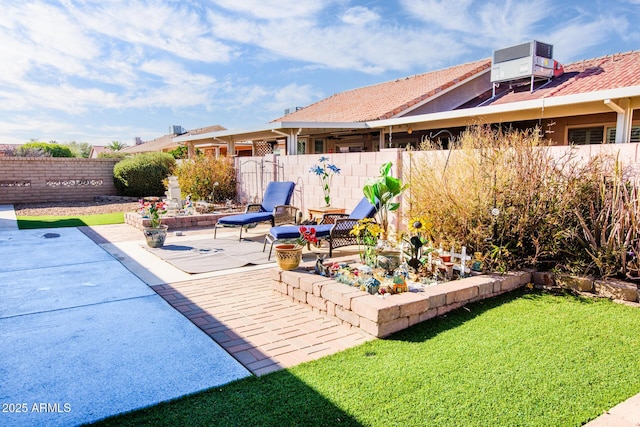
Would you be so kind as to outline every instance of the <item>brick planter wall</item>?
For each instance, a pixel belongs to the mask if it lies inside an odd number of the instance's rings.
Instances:
[[[239,212],[235,212],[231,213],[215,213],[169,217],[165,217],[162,219],[162,223],[168,225],[169,230],[213,227],[217,222],[219,218],[230,215],[237,214]],[[149,226],[150,220],[142,218],[137,212],[125,212],[125,223],[141,230],[146,226]]]
[[[531,282],[532,275],[528,272],[516,272],[503,275],[482,275],[430,286],[423,292],[408,292],[381,298],[335,280],[310,273],[302,269],[291,271],[283,271],[279,269],[272,269],[272,288],[277,292],[296,302],[310,306],[321,313],[338,318],[344,323],[357,327],[376,337],[384,337],[418,323],[459,308],[469,303],[498,295],[512,290]]]

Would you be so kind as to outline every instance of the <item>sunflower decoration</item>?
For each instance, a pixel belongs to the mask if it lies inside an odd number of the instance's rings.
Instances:
[[[423,263],[421,255],[428,253],[428,249],[422,248],[426,245],[427,241],[424,235],[429,233],[431,230],[431,223],[424,217],[417,216],[410,219],[408,224],[409,232],[410,232],[409,236],[404,236],[403,240],[409,244],[409,251],[407,254],[409,257],[408,265],[416,270],[420,268]]]
[[[409,219],[409,230],[412,234],[421,235],[429,233],[432,229],[432,225],[428,219],[422,216],[417,216]]]

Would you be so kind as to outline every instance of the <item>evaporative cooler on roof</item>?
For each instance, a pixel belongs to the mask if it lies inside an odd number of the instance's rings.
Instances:
[[[491,75],[491,82],[495,83],[531,80],[532,89],[534,79],[550,79],[553,77],[557,62],[553,60],[553,46],[549,44],[543,43],[536,40],[529,42],[493,51]]]

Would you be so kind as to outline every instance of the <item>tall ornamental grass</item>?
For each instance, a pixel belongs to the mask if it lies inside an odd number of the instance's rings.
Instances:
[[[625,266],[636,255],[631,255],[634,245],[638,246],[638,227],[640,214],[631,207],[637,204],[637,193],[628,175],[613,158],[602,155],[585,162],[578,159],[573,150],[554,151],[539,129],[521,131],[496,129],[486,126],[473,126],[463,133],[450,151],[434,151],[425,155],[411,154],[409,217],[423,216],[432,224],[429,237],[435,246],[466,246],[469,252],[483,253],[486,268],[497,271],[526,267],[561,270],[605,276],[623,275]],[[437,145],[427,140],[421,148],[425,150],[437,149]]]

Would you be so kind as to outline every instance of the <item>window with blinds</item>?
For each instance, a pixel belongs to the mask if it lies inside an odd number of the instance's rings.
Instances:
[[[604,137],[604,126],[599,127],[579,128],[569,129],[568,134],[568,143],[574,145],[599,144],[603,143]]]
[[[640,126],[633,126],[631,131],[631,135],[630,142],[633,143],[640,143]],[[608,128],[607,129],[607,143],[615,143],[616,132],[616,128],[614,127],[610,127]]]

